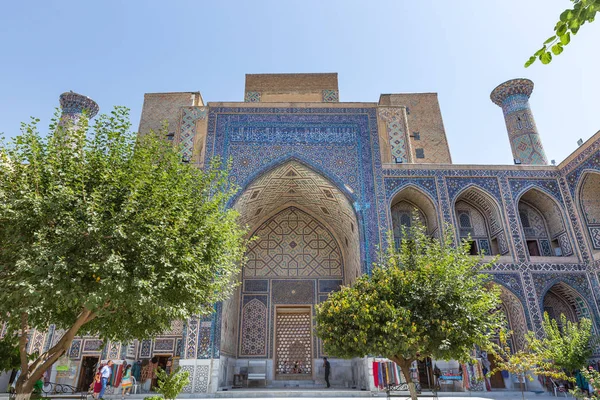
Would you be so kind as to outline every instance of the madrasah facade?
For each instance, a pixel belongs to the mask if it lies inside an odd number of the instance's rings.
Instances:
[[[492,90],[491,99],[503,112],[515,165],[454,165],[452,161],[436,93],[382,94],[378,102],[340,103],[337,74],[247,74],[244,101],[204,103],[200,92],[146,93],[138,134],[159,131],[165,119],[170,124],[167,139],[182,147],[183,160],[201,168],[215,155],[232,161],[230,178],[240,189],[229,204],[240,213],[240,221],[257,240],[251,243],[240,276],[241,284],[231,299],[216,305],[212,316],[174,322],[171,331],[153,339],[143,339],[128,344],[104,343],[93,337],[76,337],[68,353],[69,373],[53,371],[52,379],[85,388],[91,366],[107,358],[145,365],[174,363],[191,372],[191,383],[183,391],[193,393],[213,393],[232,386],[250,368],[263,369],[267,387],[318,386],[323,383],[322,347],[313,330],[314,306],[342,285],[350,285],[359,276],[369,272],[390,229],[399,241],[401,225],[410,224],[410,213],[416,208],[430,235],[439,235],[445,223],[454,228],[456,239],[471,237],[471,253],[499,256],[490,273],[502,292],[502,308],[514,333],[512,347],[521,348],[527,330],[541,333],[543,312],[555,318],[564,313],[571,322],[585,316],[593,321],[595,331],[600,333],[600,131],[558,165],[549,165],[528,101],[534,84],[528,79],[509,80]],[[374,390],[373,358],[347,360],[331,359],[332,386]],[[82,109],[93,109],[95,103],[87,97],[71,93],[62,96],[63,117],[77,119]],[[415,375],[424,387],[433,380],[431,365],[456,373],[458,363],[435,361],[415,364]],[[52,329],[48,332],[32,332],[29,351],[44,350],[61,335]],[[515,380],[498,373],[489,380],[492,388],[512,388]],[[471,371],[467,378],[476,389],[478,371]]]

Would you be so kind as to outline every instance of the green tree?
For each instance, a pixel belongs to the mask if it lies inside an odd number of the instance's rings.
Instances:
[[[592,324],[589,319],[583,318],[577,323],[569,322],[562,313],[560,319],[560,324],[555,320],[550,318],[548,313],[544,313],[543,325],[544,331],[544,336],[538,338],[535,333],[530,331],[526,333],[524,348],[514,352],[508,345],[508,335],[500,331],[499,340],[500,344],[493,347],[493,353],[496,358],[496,367],[494,371],[490,371],[489,375],[499,371],[505,370],[522,378],[521,383],[522,392],[525,377],[533,381],[532,374],[573,381],[572,372],[580,369],[585,366],[593,352],[593,347],[597,341],[592,334]]]
[[[454,359],[465,361],[470,359],[475,345],[488,348],[490,338],[501,325],[499,310],[499,291],[489,284],[490,277],[480,272],[491,265],[483,263],[482,257],[469,256],[469,244],[465,241],[457,247],[454,246],[452,232],[447,229],[442,240],[428,237],[417,219],[413,217],[413,227],[404,231],[400,248],[396,250],[390,233],[387,249],[375,266],[370,276],[365,275],[357,279],[353,286],[345,286],[318,306],[316,315],[317,335],[323,340],[324,350],[328,355],[346,358],[374,355],[384,356],[397,363],[408,383],[412,400],[417,398],[415,385],[411,380],[410,367],[413,361],[430,357],[447,360]]]
[[[0,373],[5,372],[20,368],[20,356],[17,337],[14,335],[7,335],[2,339],[0,341]]]
[[[188,370],[181,372],[179,367],[177,370],[170,374],[167,374],[164,370],[160,369],[158,371],[158,381],[157,386],[155,389],[157,393],[162,394],[166,400],[174,400],[180,394],[184,387],[190,383]]]
[[[501,329],[498,336],[499,343],[492,346],[492,353],[496,362],[494,369],[488,372],[487,377],[501,371],[506,371],[516,376],[519,380],[523,400],[525,399],[524,394],[525,378],[533,382],[533,374],[540,376],[546,376],[558,379],[566,379],[567,377],[560,369],[556,367],[540,353],[533,348],[532,343],[536,340],[534,332],[528,332],[525,337],[525,341],[524,348],[514,351],[509,345],[510,332]]]
[[[552,55],[558,55],[562,53],[565,46],[569,44],[571,40],[571,35],[576,35],[580,28],[587,22],[593,22],[596,14],[600,9],[600,0],[571,0],[573,4],[572,8],[567,9],[561,13],[559,19],[554,28],[554,34],[544,42],[543,46],[529,58],[524,67],[528,67],[538,59],[544,64],[549,64],[552,60]]]
[[[538,338],[532,333],[529,333],[527,339],[533,351],[538,354],[545,360],[550,360],[553,368],[564,371],[568,375],[586,366],[592,354],[594,345],[597,341],[592,334],[592,323],[590,319],[584,318],[575,323],[568,321],[563,313],[560,317],[560,324],[555,319],[551,319],[546,311],[543,319],[544,337]]]
[[[69,347],[75,335],[98,334],[105,340],[127,340],[152,337],[168,329],[172,321],[213,312],[213,304],[230,296],[245,246],[245,232],[237,224],[237,213],[225,206],[235,190],[228,183],[227,170],[217,159],[204,171],[182,162],[180,151],[154,134],[138,137],[130,131],[128,109],[117,106],[111,114],[99,116],[91,129],[84,117],[77,126],[60,124],[54,119],[48,136],[41,136],[36,127],[37,120],[22,125],[21,133],[9,143],[0,143],[0,319],[8,322],[11,329],[18,332],[22,373],[17,383],[17,400],[27,399],[36,381]],[[56,344],[28,365],[26,348],[29,329],[46,330],[52,324],[65,333]]]
[[[592,396],[589,392],[589,388],[586,387],[585,392],[579,387],[580,383],[583,386],[587,385],[591,385],[595,393],[600,393],[600,373],[591,367],[589,368],[583,368],[579,371],[581,375],[578,379],[581,379],[581,382],[578,382],[578,387],[577,387],[569,392],[576,398],[582,400],[593,400]]]

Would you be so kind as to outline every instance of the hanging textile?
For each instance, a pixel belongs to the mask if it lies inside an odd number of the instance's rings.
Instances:
[[[380,383],[379,377],[379,373],[378,369],[379,363],[377,362],[373,362],[373,371],[374,383],[375,387],[379,387],[379,381]]]
[[[138,382],[140,381],[141,371],[141,362],[139,361],[137,362],[135,362],[132,367],[132,375]]]

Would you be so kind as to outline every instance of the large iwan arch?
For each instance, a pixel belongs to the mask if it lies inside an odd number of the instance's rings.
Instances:
[[[239,280],[241,284],[236,294],[223,305],[221,352],[235,358],[240,365],[250,360],[264,360],[268,366],[268,380],[284,380],[315,379],[317,360],[322,354],[321,345],[313,333],[314,305],[327,298],[328,294],[344,284],[351,284],[362,272],[360,248],[360,225],[349,198],[332,182],[308,166],[296,160],[290,160],[264,173],[248,185],[236,200],[234,207],[240,214],[240,223],[248,227],[251,240]]]

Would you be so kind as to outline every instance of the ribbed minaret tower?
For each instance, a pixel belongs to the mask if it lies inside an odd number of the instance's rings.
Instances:
[[[491,93],[490,98],[494,103],[502,108],[504,114],[506,125],[515,163],[534,165],[547,165],[548,163],[536,126],[528,101],[533,89],[534,85],[532,81],[528,79],[514,79],[503,83],[496,87]]]
[[[66,92],[60,95],[60,103],[62,111],[61,117],[59,125],[64,126],[71,126],[69,127],[77,126],[84,110],[86,110],[88,119],[92,119],[99,112],[99,107],[97,103],[89,97],[70,91],[71,92]]]

